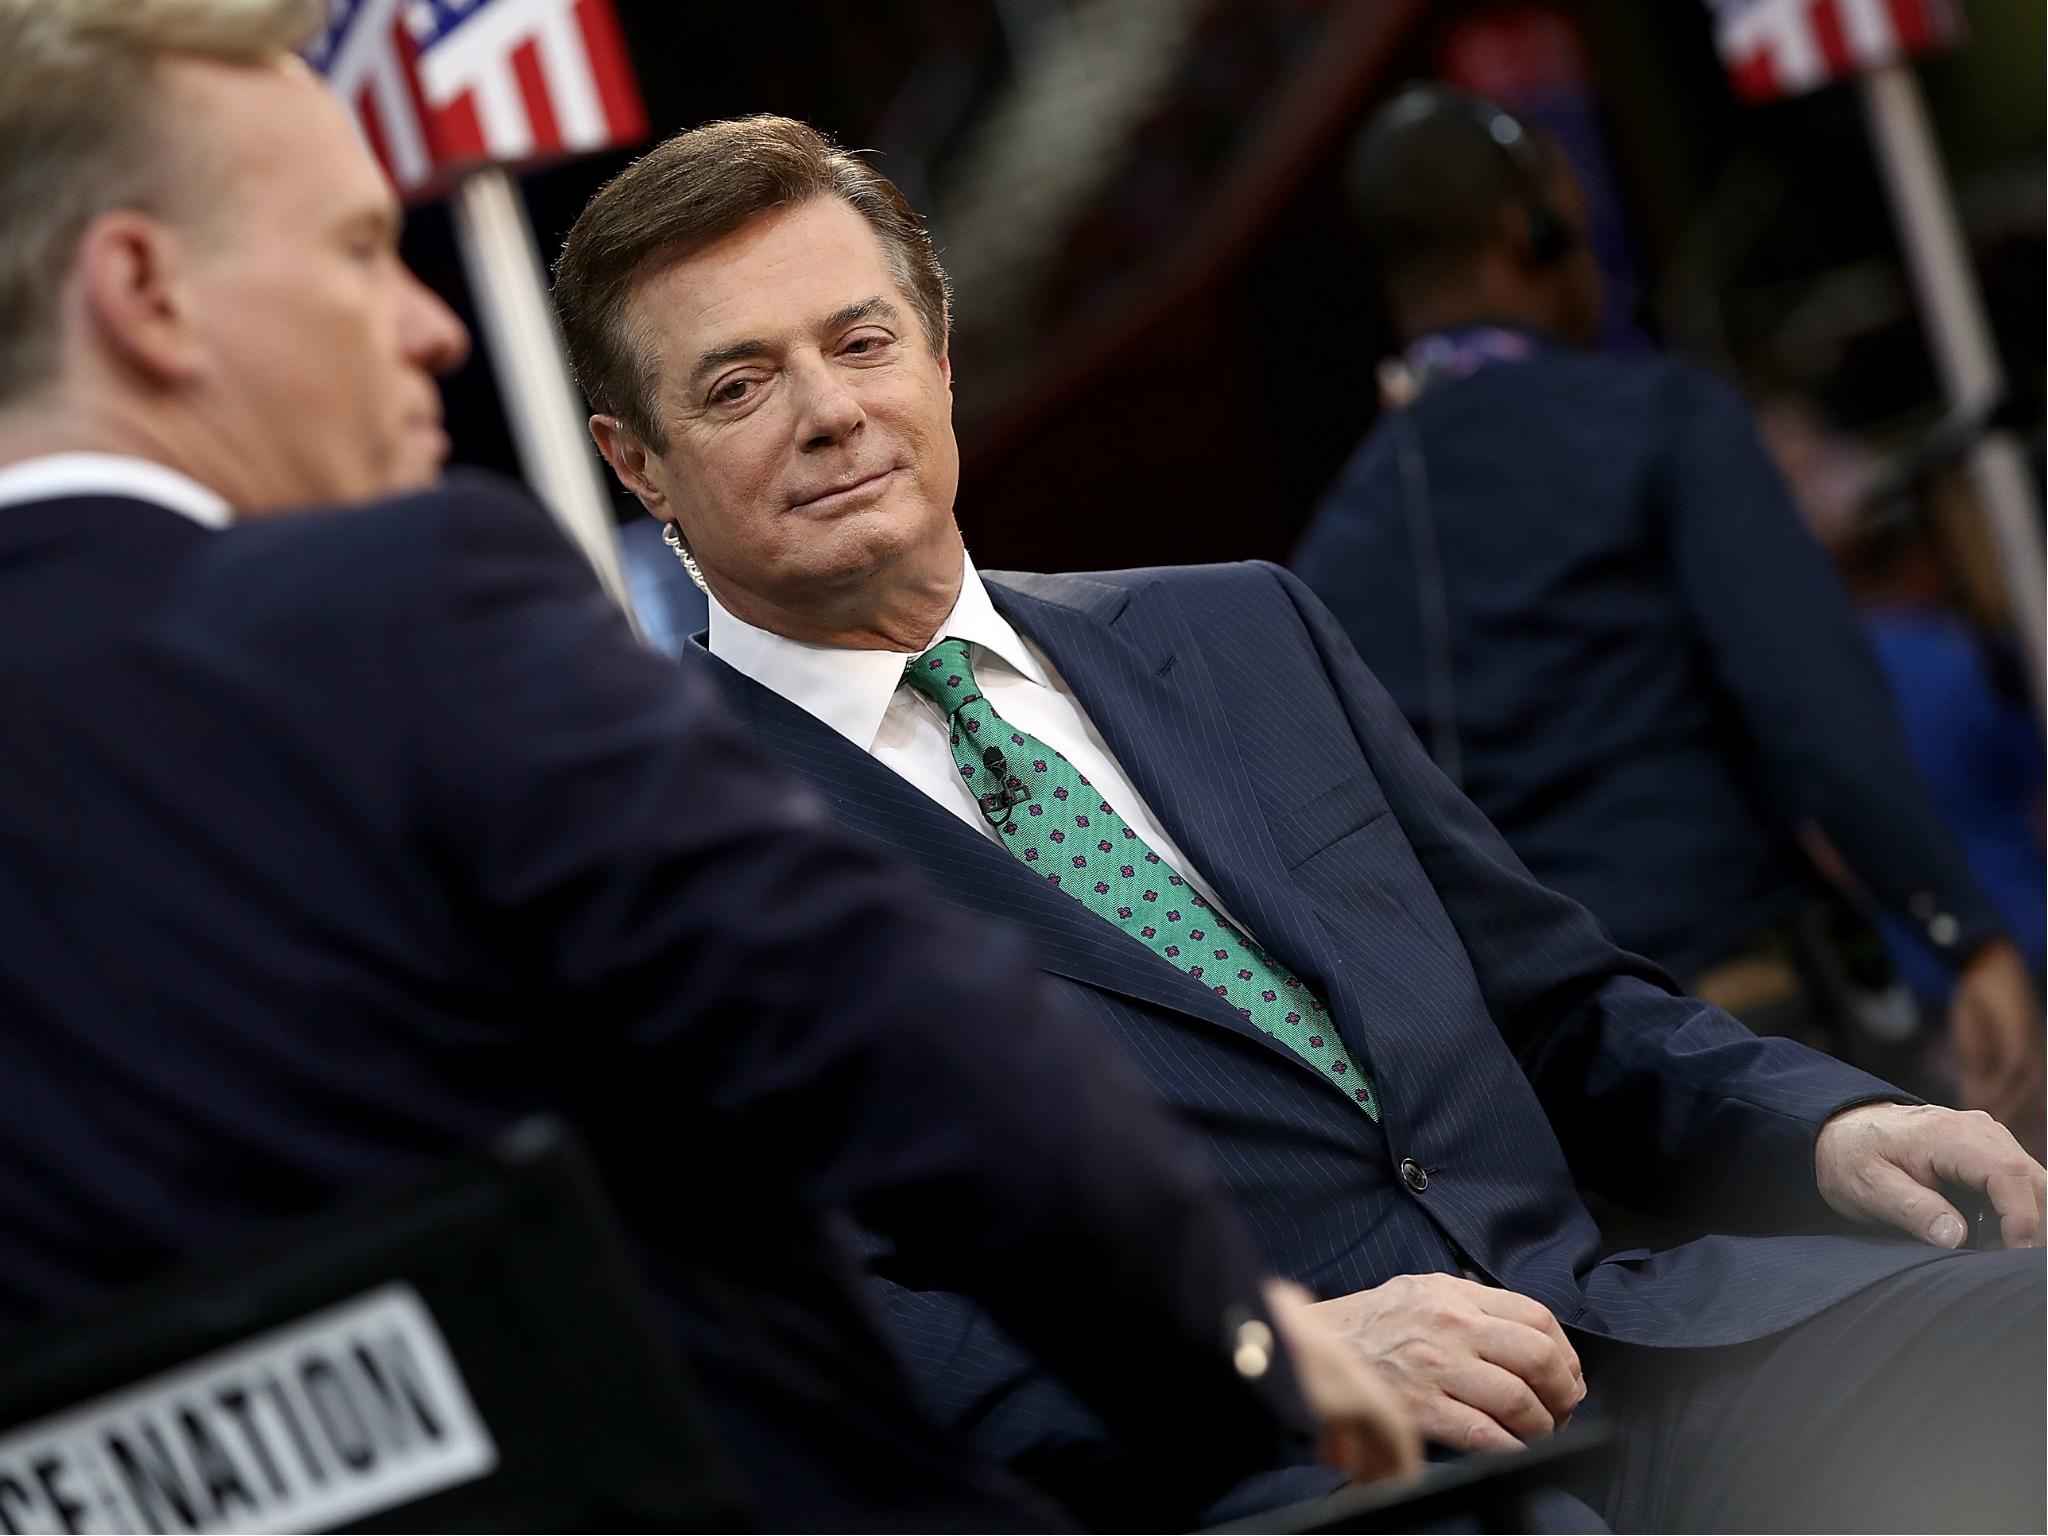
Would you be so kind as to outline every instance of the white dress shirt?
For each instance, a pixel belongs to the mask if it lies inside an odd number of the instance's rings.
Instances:
[[[903,682],[905,666],[915,653],[824,647],[797,641],[751,626],[710,598],[708,648],[729,665],[802,708],[995,842],[1003,841],[984,814],[952,755],[949,724],[934,702]],[[1213,890],[1168,836],[1069,689],[1046,659],[997,612],[969,558],[955,607],[935,637],[967,641],[975,680],[989,705],[1009,724],[1054,748],[1097,788],[1138,835],[1228,920],[1229,914]]]
[[[127,455],[81,452],[42,455],[0,468],[0,508],[67,497],[90,496],[125,497],[164,507],[211,529],[225,528],[233,521],[229,503],[209,488],[181,472],[153,461]]]

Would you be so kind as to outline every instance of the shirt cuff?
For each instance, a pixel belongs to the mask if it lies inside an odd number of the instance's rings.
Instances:
[[[1935,892],[1924,888],[1908,898],[1905,911],[1917,930],[1944,962],[1957,969],[1983,947],[2008,936],[2000,917],[1981,899],[1966,901],[1945,900]]]

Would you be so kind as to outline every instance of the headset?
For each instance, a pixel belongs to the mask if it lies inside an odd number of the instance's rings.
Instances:
[[[1462,745],[1457,725],[1450,611],[1425,452],[1420,429],[1410,413],[1414,399],[1395,413],[1395,446],[1403,507],[1416,579],[1423,657],[1428,750],[1442,772],[1462,789]],[[1426,85],[1409,92],[1402,106],[1412,121],[1447,115],[1470,124],[1503,157],[1516,198],[1523,207],[1528,225],[1528,261],[1541,270],[1555,267],[1569,256],[1579,238],[1572,224],[1559,213],[1546,194],[1546,175],[1528,130],[1515,115],[1491,101],[1442,86]],[[1416,381],[1426,393],[1429,380]]]
[[[1546,172],[1529,130],[1516,115],[1492,101],[1443,86],[1431,85],[1416,89],[1416,119],[1446,114],[1471,123],[1486,141],[1496,147],[1508,169],[1510,181],[1528,219],[1529,261],[1539,268],[1555,267],[1570,254],[1579,238],[1571,222],[1560,214],[1548,196]]]

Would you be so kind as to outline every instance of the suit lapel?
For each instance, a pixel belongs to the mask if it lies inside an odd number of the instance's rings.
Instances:
[[[1331,931],[1285,867],[1236,744],[1241,725],[1233,721],[1180,606],[1159,582],[1133,590],[1079,577],[1001,573],[983,577],[998,610],[1035,643],[1058,670],[1129,777],[1192,865],[1214,887],[1231,913],[1256,939],[1327,1000],[1349,1045],[1369,1064],[1375,1052],[1362,1027],[1366,1012]],[[1277,1042],[1265,1042],[1334,1093],[1343,1089]]]
[[[700,668],[716,682],[729,706],[771,758],[803,780],[833,808],[842,825],[864,840],[916,865],[932,892],[947,903],[1024,929],[1045,968],[1068,978],[1185,1014],[1282,1050],[1210,992],[1077,901],[1025,868],[1015,857],[805,711],[692,643],[683,664]]]
[[[1236,746],[1237,726],[1217,692],[1195,635],[1172,598],[1158,583],[1132,591],[1074,577],[1002,575],[985,578],[996,607],[1050,659],[1141,794],[1191,862],[1249,931],[1314,982],[1323,959],[1312,912],[1298,900]]]

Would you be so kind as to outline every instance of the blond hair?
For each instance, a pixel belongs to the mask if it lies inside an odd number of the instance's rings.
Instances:
[[[94,217],[114,207],[150,208],[159,199],[166,170],[156,109],[155,62],[164,55],[184,55],[230,63],[262,63],[302,46],[318,30],[324,10],[321,0],[0,0],[0,404],[44,381],[57,363],[56,301],[81,235]]]

